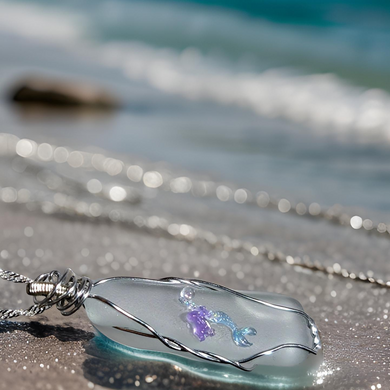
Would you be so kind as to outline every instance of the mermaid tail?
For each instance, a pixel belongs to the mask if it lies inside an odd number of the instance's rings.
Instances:
[[[238,328],[237,326],[229,315],[222,311],[210,311],[204,306],[197,306],[193,301],[195,291],[189,287],[185,287],[181,292],[179,300],[182,304],[186,305],[191,311],[187,314],[186,319],[192,329],[193,333],[198,339],[200,341],[204,341],[207,337],[215,335],[215,330],[211,328],[210,323],[223,325],[231,330],[234,343],[238,346],[245,347],[249,347],[253,344],[248,341],[245,336],[249,335],[253,336],[257,334],[257,331],[251,327]]]
[[[245,336],[249,335],[253,336],[257,334],[257,332],[254,328],[250,327],[246,327],[242,328],[237,328],[233,330],[232,331],[232,336],[234,343],[238,346],[245,347],[249,347],[253,344],[247,340]]]

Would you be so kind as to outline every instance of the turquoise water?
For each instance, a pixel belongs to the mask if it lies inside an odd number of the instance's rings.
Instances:
[[[192,46],[202,53],[228,61],[230,66],[251,71],[258,71],[278,67],[287,67],[303,73],[314,73],[331,72],[355,84],[390,90],[389,72],[390,52],[390,3],[386,1],[341,1],[331,0],[318,2],[306,0],[198,0],[154,1],[112,0],[54,1],[50,2],[32,0],[5,2],[9,4],[38,5],[46,10],[53,10],[62,13],[70,13],[81,27],[84,37],[101,42],[124,42],[137,41],[159,47],[181,50]]]
[[[177,3],[194,3],[231,9],[245,12],[251,15],[263,16],[274,21],[292,23],[319,24],[336,24],[337,20],[331,11],[344,10],[344,20],[347,13],[352,21],[358,14],[364,23],[368,18],[367,12],[378,12],[377,17],[384,12],[389,12],[390,8],[388,1],[380,0],[356,0],[329,0],[318,2],[314,2],[310,0],[200,0],[196,1],[192,0],[176,0]],[[375,21],[379,24],[381,19]]]
[[[0,77],[5,83],[18,75],[36,72],[88,79],[106,85],[125,98],[126,109],[114,117],[98,123],[74,123],[64,128],[47,120],[31,124],[10,119],[20,133],[29,134],[32,127],[43,134],[67,135],[77,141],[96,144],[121,152],[138,154],[153,160],[166,160],[195,171],[210,172],[226,180],[233,180],[253,189],[265,189],[278,195],[330,204],[337,203],[382,210],[390,210],[390,202],[387,195],[390,191],[390,67],[390,4],[386,1],[310,1],[306,0],[244,1],[155,1],[109,0],[29,1],[0,1]]]

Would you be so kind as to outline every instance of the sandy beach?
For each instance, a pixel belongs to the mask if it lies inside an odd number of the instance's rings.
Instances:
[[[221,98],[212,89],[195,91],[199,95],[189,96],[190,87],[181,89],[153,83],[146,77],[132,77],[102,54],[109,52],[106,46],[85,42],[74,48],[71,40],[61,42],[26,36],[2,29],[0,33],[0,104],[1,132],[79,150],[101,150],[113,157],[159,167],[179,176],[186,176],[226,183],[253,191],[265,191],[278,199],[286,198],[294,202],[317,202],[325,207],[340,203],[352,215],[361,215],[376,222],[387,222],[390,218],[389,146],[388,127],[380,125],[355,133],[342,127],[333,133],[304,122],[288,120],[285,114],[259,115],[252,106]],[[319,326],[324,346],[324,364],[307,389],[376,389],[389,387],[388,315],[389,305],[386,289],[332,275],[326,275],[240,252],[180,241],[112,223],[49,216],[21,205],[1,202],[1,234],[0,267],[36,277],[41,272],[66,266],[93,279],[121,275],[160,278],[169,275],[204,279],[240,290],[259,290],[284,294],[299,300]],[[142,362],[116,352],[101,353],[107,346],[96,338],[85,314],[81,311],[65,320],[54,309],[35,319],[0,323],[0,388],[31,389],[32,374],[36,389],[112,388],[171,389],[237,389],[235,383],[218,381],[163,362]],[[142,202],[128,206],[133,215],[157,216],[272,248],[302,258],[306,256],[327,266],[338,263],[356,273],[368,271],[385,280],[390,278],[387,261],[390,245],[387,235],[370,234],[324,220],[302,217],[235,201],[222,202],[214,197],[197,198],[189,194],[177,194],[132,183],[142,196]],[[10,102],[7,95],[16,81],[30,75],[93,84],[110,92],[122,102],[121,107],[108,112],[80,109],[66,111],[23,107]],[[42,190],[43,184],[18,172],[11,158],[0,156],[0,185],[16,187],[22,183],[37,191]],[[0,307],[28,305],[28,299],[19,285],[12,285],[0,295]],[[86,170],[81,179],[99,178],[103,183],[125,185],[124,179]],[[355,91],[366,89],[342,82],[338,88],[352,102]],[[61,166],[60,173],[77,179],[77,172],[69,166]],[[269,384],[245,383],[242,388],[271,388]],[[377,96],[383,110],[388,97],[384,90]],[[160,61],[174,61],[176,54],[161,55]],[[178,61],[174,67],[182,78],[186,74]],[[243,73],[236,72],[233,80],[239,80]],[[291,388],[301,388],[299,383],[290,383]],[[85,201],[91,201],[92,196],[83,194]],[[233,78],[231,68],[224,76]]]

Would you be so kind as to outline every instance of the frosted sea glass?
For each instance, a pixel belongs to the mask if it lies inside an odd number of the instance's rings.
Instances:
[[[254,327],[256,334],[248,336],[251,346],[243,348],[233,342],[231,331],[227,327],[216,324],[211,324],[216,334],[201,341],[194,336],[186,321],[187,310],[179,300],[181,292],[186,285],[177,281],[160,281],[132,278],[112,278],[94,286],[90,296],[96,295],[104,297],[132,315],[141,319],[163,336],[178,341],[192,349],[210,352],[234,361],[242,361],[250,358],[260,351],[268,350],[285,343],[296,343],[312,348],[314,337],[306,319],[299,314],[266,306],[225,291],[213,290],[203,286],[191,286],[195,291],[196,295],[194,299],[197,305],[202,305],[213,311],[222,311],[230,316],[239,327]],[[321,350],[315,355],[304,350],[295,348],[285,348],[265,356],[258,357],[243,364],[248,368],[253,368],[251,372],[245,372],[229,365],[204,361],[189,353],[170,349],[157,338],[148,336],[153,336],[149,330],[120,313],[108,305],[96,299],[88,298],[85,302],[87,314],[96,329],[109,339],[126,347],[130,347],[132,353],[142,358],[166,360],[186,365],[191,371],[212,372],[220,376],[248,379],[248,375],[271,379],[277,377],[280,384],[290,380],[295,383],[297,379],[310,378],[321,362]],[[277,294],[254,292],[245,292],[250,296],[271,303],[301,310],[301,305],[296,300]]]

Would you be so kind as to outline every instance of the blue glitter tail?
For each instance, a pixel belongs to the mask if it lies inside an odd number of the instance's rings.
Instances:
[[[250,327],[246,327],[242,328],[237,328],[232,331],[232,336],[234,341],[236,345],[243,347],[248,347],[252,345],[246,338],[247,337],[244,336],[249,335],[253,336],[257,334],[257,332],[254,328]]]

